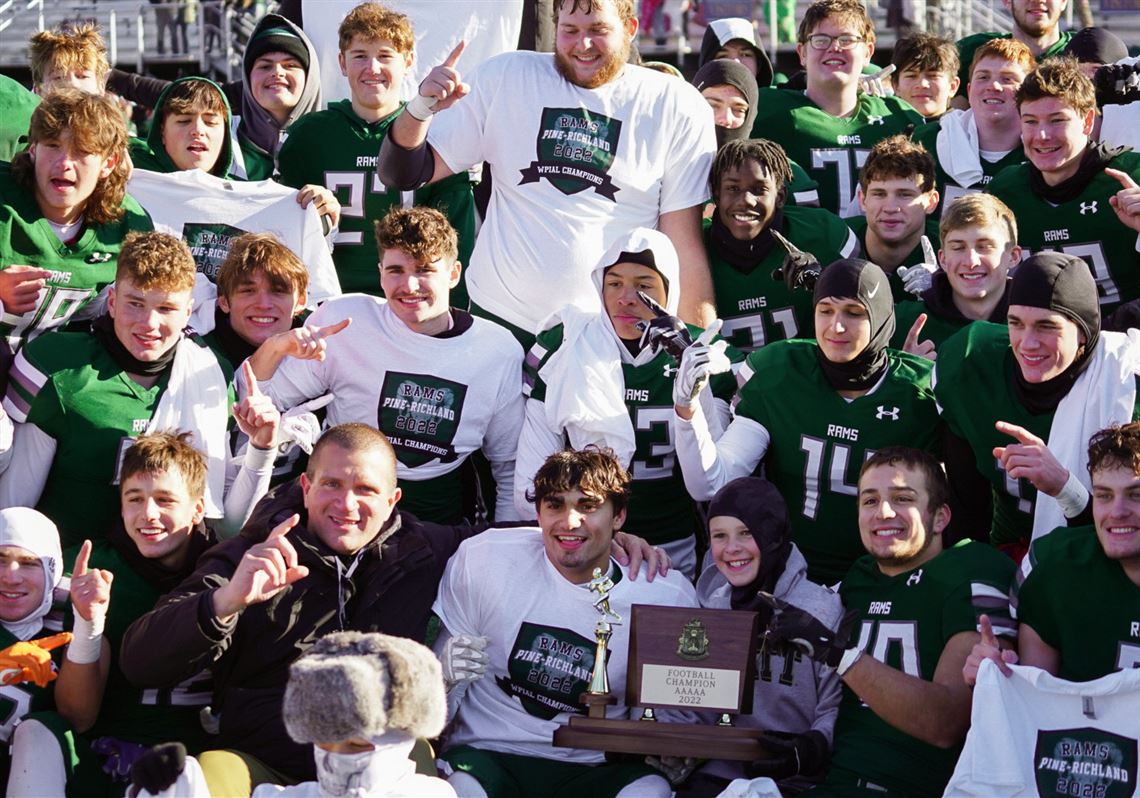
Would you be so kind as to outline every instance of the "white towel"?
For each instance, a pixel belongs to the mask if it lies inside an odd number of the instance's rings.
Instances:
[[[937,159],[944,172],[959,186],[970,187],[980,182],[984,175],[981,161],[978,129],[971,109],[949,111],[939,119],[940,128],[936,138]]]
[[[1128,333],[1102,332],[1091,362],[1059,404],[1049,433],[1048,448],[1091,493],[1091,483],[1087,469],[1087,446],[1092,435],[1108,426],[1125,423],[1131,420],[1136,397],[1135,377],[1140,371],[1140,331],[1131,329]],[[1035,507],[1032,539],[1036,539],[1066,524],[1064,513],[1055,499],[1038,491]]]
[[[178,343],[168,383],[147,428],[148,433],[159,431],[190,431],[193,435],[193,445],[206,456],[208,466],[206,490],[206,516],[213,518],[223,517],[226,462],[227,458],[227,424],[230,410],[227,380],[211,349],[184,336]]]
[[[564,326],[563,343],[538,372],[548,388],[544,405],[548,421],[553,429],[565,429],[573,449],[579,449],[592,444],[610,447],[624,467],[629,466],[636,448],[634,429],[622,392],[624,381],[619,343],[606,316],[570,305],[557,312],[543,324],[544,330],[561,322]]]

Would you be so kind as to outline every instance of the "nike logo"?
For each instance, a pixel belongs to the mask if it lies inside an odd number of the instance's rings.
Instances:
[[[867,295],[868,299],[873,299],[877,293],[879,289],[881,284],[876,284],[873,290],[870,290]]]

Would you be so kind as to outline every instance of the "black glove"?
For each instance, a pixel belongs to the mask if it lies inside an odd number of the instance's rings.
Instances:
[[[828,762],[830,747],[825,736],[819,731],[811,730],[802,734],[794,734],[779,732],[768,732],[762,735],[759,742],[770,753],[769,757],[745,765],[746,774],[749,778],[766,777],[779,780],[798,775],[810,776],[819,772]]]
[[[793,291],[800,289],[809,291],[813,290],[821,272],[822,266],[816,257],[810,253],[799,249],[780,233],[773,229],[771,233],[784,247],[787,253],[780,267],[772,272],[772,279],[784,282],[788,289]]]
[[[1126,332],[1133,328],[1140,328],[1140,300],[1133,300],[1118,306],[1113,313],[1102,321],[1102,330],[1121,332]]]
[[[187,751],[183,743],[174,742],[156,745],[135,761],[130,771],[131,782],[137,788],[153,794],[158,794],[173,785],[184,770],[187,755]]]
[[[759,592],[759,596],[773,608],[772,615],[764,635],[766,640],[790,643],[812,659],[833,668],[837,666],[849,645],[850,634],[858,613],[852,609],[844,615],[837,630],[832,630],[808,612],[776,598],[770,594]]]
[[[642,347],[650,346],[659,352],[662,348],[679,362],[684,350],[694,341],[686,326],[679,318],[669,314],[667,310],[645,293],[638,291],[639,299],[656,315],[653,319],[636,322],[636,327],[643,333],[640,342]]]
[[[1140,65],[1122,64],[1107,64],[1098,68],[1093,79],[1096,92],[1096,101],[1098,106],[1117,104],[1126,104],[1140,99]]]

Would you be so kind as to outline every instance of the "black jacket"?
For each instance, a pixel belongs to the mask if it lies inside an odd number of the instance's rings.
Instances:
[[[394,512],[378,537],[357,555],[361,559],[349,578],[338,574],[337,556],[309,530],[297,479],[272,491],[258,505],[240,535],[203,553],[195,572],[129,628],[123,640],[120,662],[128,679],[139,687],[168,687],[209,666],[215,677],[214,709],[221,712],[220,748],[232,748],[251,754],[273,768],[303,781],[316,778],[310,747],[294,743],[287,735],[280,709],[291,663],[322,636],[341,629],[339,608],[343,601],[344,629],[391,634],[422,640],[445,564],[462,541],[478,530],[466,525],[451,527],[425,523],[406,513]],[[230,579],[246,551],[266,539],[271,529],[294,513],[301,514],[301,522],[287,536],[309,574],[266,602],[248,607],[228,624],[220,624],[213,614],[212,593]],[[351,558],[343,557],[341,573],[348,571]]]

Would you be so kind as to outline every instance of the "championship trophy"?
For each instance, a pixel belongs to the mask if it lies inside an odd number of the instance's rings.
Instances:
[[[595,625],[595,659],[589,689],[580,699],[587,704],[589,717],[605,718],[605,707],[609,704],[616,703],[616,699],[610,691],[607,672],[608,644],[613,634],[612,625],[621,625],[623,618],[611,609],[609,601],[609,593],[615,585],[609,575],[603,575],[601,568],[594,568],[588,587],[589,591],[599,594],[593,605],[600,615]]]

